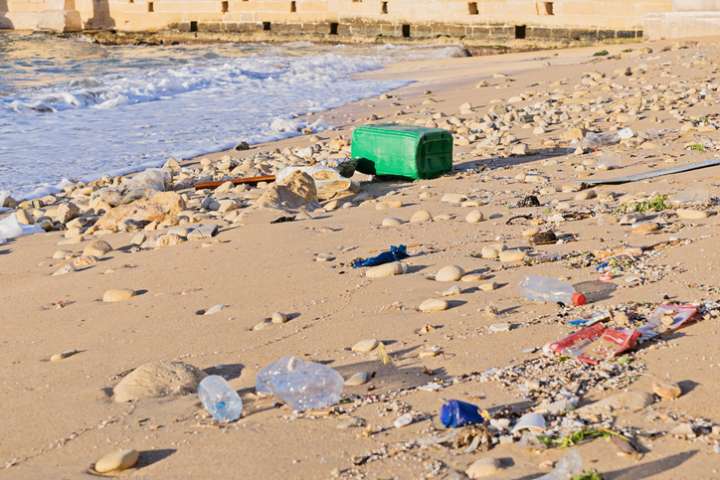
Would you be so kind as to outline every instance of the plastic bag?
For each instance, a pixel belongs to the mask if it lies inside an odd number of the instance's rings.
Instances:
[[[23,233],[23,228],[18,222],[15,213],[9,215],[1,220],[0,221],[0,243],[4,243],[8,240],[13,239],[22,235]]]
[[[391,246],[389,250],[382,253],[374,257],[364,258],[366,259],[360,258],[353,260],[352,264],[352,268],[371,267],[402,260],[409,257],[407,253],[407,247],[403,244],[398,246]]]

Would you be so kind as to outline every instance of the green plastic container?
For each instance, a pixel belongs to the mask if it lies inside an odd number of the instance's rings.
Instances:
[[[451,171],[453,154],[453,137],[447,130],[392,124],[358,126],[354,131],[352,141],[352,157],[358,161],[357,170],[366,174],[381,176],[394,176],[412,179],[423,179],[434,178]]]

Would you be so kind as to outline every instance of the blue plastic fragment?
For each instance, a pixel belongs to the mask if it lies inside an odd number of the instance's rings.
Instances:
[[[478,406],[466,402],[455,400],[449,400],[440,408],[440,420],[443,425],[448,428],[456,428],[472,424],[481,424],[485,421],[481,414]]]
[[[406,250],[408,248],[404,245],[397,246],[391,246],[389,250],[382,253],[374,257],[364,259],[360,258],[353,260],[352,265],[353,268],[371,267],[401,260],[409,257]]]

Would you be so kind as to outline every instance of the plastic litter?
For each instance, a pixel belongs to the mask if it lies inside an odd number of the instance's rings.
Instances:
[[[215,375],[211,375],[204,378],[200,383],[198,387],[198,395],[204,407],[212,416],[217,422],[228,423],[236,420],[242,415],[243,407],[242,401],[238,395],[222,377]]]
[[[720,159],[711,159],[682,166],[660,169],[642,173],[608,179],[592,179],[582,180],[581,183],[584,186],[607,185],[616,185],[635,182],[659,177],[669,175],[707,168],[720,165]]]
[[[545,419],[543,415],[539,413],[530,412],[522,416],[518,421],[512,431],[515,433],[524,430],[529,430],[534,433],[541,433],[545,431],[546,427],[546,423]]]
[[[398,261],[410,257],[407,253],[407,247],[403,244],[398,246],[391,246],[389,250],[382,253],[374,257],[364,258],[359,258],[352,261],[352,267],[355,268],[370,267]]]
[[[594,149],[605,146],[613,145],[618,143],[622,140],[632,138],[635,134],[631,128],[624,128],[616,132],[606,132],[600,133],[588,132],[582,142],[584,147]]]
[[[260,370],[256,378],[256,392],[262,394],[273,394],[298,411],[324,408],[335,404],[340,400],[344,383],[342,376],[332,368],[318,363],[308,362],[296,357],[284,357]]]
[[[0,220],[0,243],[3,243],[7,241],[23,235],[23,228],[18,222],[15,214],[14,213]]]
[[[611,318],[609,311],[605,310],[595,312],[588,318],[583,318],[571,320],[567,322],[569,326],[576,327],[588,327],[600,322],[603,322]]]
[[[601,323],[596,323],[549,345],[549,350],[555,353],[570,356],[583,363],[590,365],[596,365],[601,362],[612,358],[634,348],[637,344],[641,334],[639,330],[623,328],[610,328]]]
[[[457,400],[450,400],[441,406],[439,417],[442,424],[448,428],[456,428],[472,424],[480,424],[484,423],[484,419],[480,411],[478,406],[465,402]]]
[[[644,342],[666,331],[673,331],[678,329],[693,321],[697,318],[698,309],[697,306],[689,304],[664,304],[656,308],[656,309],[650,316],[645,324],[638,329],[641,335],[640,341]]]
[[[567,305],[579,306],[587,303],[586,297],[581,293],[577,292],[571,284],[553,278],[541,276],[531,275],[522,280],[519,286],[524,297],[532,301],[556,303],[561,303]]]
[[[556,466],[553,471],[535,480],[571,480],[573,476],[583,473],[583,461],[578,451],[574,449],[557,462]]]

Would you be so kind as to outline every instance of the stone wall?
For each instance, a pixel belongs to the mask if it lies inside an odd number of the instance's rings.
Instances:
[[[652,13],[645,16],[643,20],[644,27],[648,33],[648,37],[652,39],[671,39],[697,37],[720,36],[720,0],[672,0],[672,12]]]
[[[637,37],[641,29],[643,16],[651,12],[669,12],[672,7],[673,0],[354,0],[0,0],[0,28],[69,30],[88,29],[112,29],[124,31],[154,31],[177,27],[185,30],[230,31],[264,31],[279,34],[361,35],[366,36],[425,38],[444,36],[493,39],[524,38],[572,39],[622,37]]]

